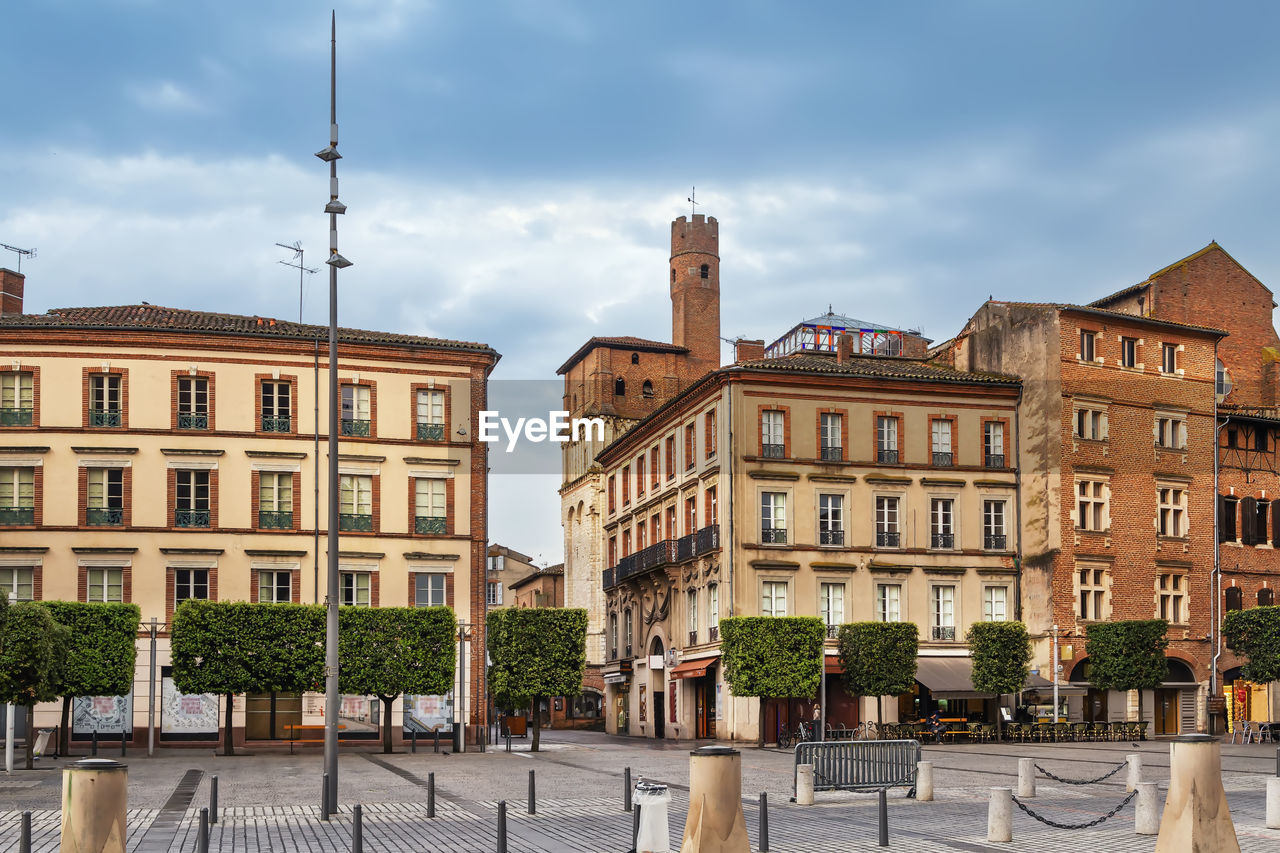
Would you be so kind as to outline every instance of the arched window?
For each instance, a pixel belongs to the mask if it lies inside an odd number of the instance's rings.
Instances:
[[[709,278],[709,264],[702,264],[700,268],[700,278],[705,279]]]
[[[1258,591],[1257,598],[1257,602],[1259,606],[1273,606],[1275,602],[1274,597],[1274,590],[1271,588],[1263,588]]]
[[[1239,610],[1243,609],[1243,596],[1242,589],[1238,587],[1230,587],[1225,590],[1225,609],[1228,611]]]
[[[614,392],[616,396],[625,396],[626,391],[625,384],[625,380],[622,378],[618,378],[615,382],[615,390]]]
[[[632,353],[631,358],[631,364],[639,364],[640,358],[638,353]]]
[[[652,382],[648,380],[644,380],[642,387],[642,396],[646,398],[652,398],[654,394]]]

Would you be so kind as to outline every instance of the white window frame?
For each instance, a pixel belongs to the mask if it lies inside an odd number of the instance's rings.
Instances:
[[[985,550],[988,537],[1001,536],[1006,538],[1006,548],[993,550],[1007,550],[1008,543],[1007,522],[1008,509],[1006,500],[1000,499],[983,498],[983,541]]]
[[[29,372],[5,372],[0,374],[0,408],[7,409],[34,409],[34,389],[33,374]]]
[[[820,448],[842,449],[842,425],[843,417],[841,413],[824,412],[819,414],[820,420]]]
[[[986,585],[983,590],[983,621],[998,622],[1008,621],[1008,609],[1009,587],[1005,585]]]
[[[894,416],[877,416],[877,451],[898,451],[898,418]]]
[[[1155,447],[1168,450],[1185,450],[1187,445],[1187,416],[1183,413],[1165,412],[1157,411],[1154,418],[1153,429]]]
[[[818,519],[819,539],[821,543],[821,533],[827,533],[844,532],[844,495],[840,493],[819,493],[818,498]]]
[[[502,606],[503,598],[502,581],[486,581],[486,604],[489,606]]]
[[[1082,477],[1076,479],[1074,484],[1075,498],[1074,512],[1077,529],[1088,532],[1104,533],[1110,530],[1109,500],[1110,492],[1109,481],[1105,479],[1095,479]]]
[[[1082,621],[1106,621],[1111,616],[1111,572],[1109,567],[1090,563],[1077,563],[1073,575],[1073,583],[1075,595],[1075,616]]]
[[[931,453],[953,453],[952,421],[944,418],[933,418],[931,424]]]
[[[259,510],[269,512],[293,512],[293,474],[288,472],[259,471]]]
[[[1165,537],[1186,537],[1189,533],[1189,520],[1187,512],[1188,490],[1184,484],[1170,484],[1157,482],[1157,535]]]
[[[345,514],[372,515],[372,493],[373,475],[365,474],[340,474],[339,494],[340,512]]]
[[[447,606],[447,573],[439,572],[416,571],[414,581],[414,599],[412,607]],[[425,603],[423,600],[425,592]]]
[[[292,570],[286,569],[257,569],[258,603],[292,603],[293,583]],[[286,596],[282,599],[280,594],[283,588]],[[268,591],[270,596],[264,597],[264,591]],[[284,583],[280,583],[283,577]]]
[[[788,581],[782,580],[763,579],[761,583],[761,616],[784,617],[788,615]]]
[[[1165,342],[1161,344],[1161,372],[1167,375],[1177,375],[1177,359],[1178,345],[1171,343]]]
[[[430,388],[428,389],[419,389],[417,393],[415,411],[417,424],[444,425],[444,413],[445,393],[443,389]]]
[[[11,509],[29,508],[34,509],[35,504],[34,481],[34,468],[29,466],[7,466],[0,468],[0,507]]]
[[[1177,571],[1160,571],[1156,577],[1156,618],[1166,619],[1172,624],[1180,625],[1189,622],[1188,592],[1188,574]]]
[[[210,570],[206,568],[181,566],[173,567],[174,577],[174,603],[175,607],[187,599],[203,600],[210,600]],[[204,577],[203,585],[204,589],[204,596],[195,595],[196,588],[202,584],[197,584],[197,573],[203,573]],[[186,578],[182,577],[185,572]]]
[[[879,581],[875,583],[876,607],[876,616],[878,621],[887,622],[902,622],[904,586],[899,582]]]
[[[686,613],[687,629],[690,634],[696,635],[698,628],[698,592],[697,588],[691,588],[686,591]]]
[[[787,530],[787,502],[788,492],[761,492],[761,525],[762,537],[764,530]],[[694,525],[690,525],[689,532],[694,532]]]
[[[340,571],[339,603],[343,606],[372,607],[372,573],[368,571],[345,569]]]
[[[842,582],[819,582],[819,613],[824,623],[828,628],[837,627],[844,623],[846,583]]]
[[[785,437],[784,426],[785,420],[783,411],[775,409],[766,409],[761,411],[761,436],[762,444],[785,445]]]
[[[124,603],[123,578],[123,567],[112,567],[90,566],[85,568],[86,574],[86,601],[93,603]],[[112,590],[118,590],[120,596],[112,597]]]
[[[930,615],[931,639],[934,628],[951,628],[953,633],[952,639],[956,639],[955,629],[957,624],[958,590],[957,586],[953,584],[930,584]]]
[[[34,600],[34,579],[36,566],[0,566],[0,596],[4,596],[7,600],[10,594],[15,595],[17,601],[29,601]]]
[[[351,383],[343,383],[340,388],[341,408],[341,419],[345,421],[371,421],[371,387],[366,385]]]
[[[1074,407],[1073,415],[1073,434],[1078,439],[1092,441],[1107,441],[1109,436],[1109,424],[1108,409],[1085,404]]]

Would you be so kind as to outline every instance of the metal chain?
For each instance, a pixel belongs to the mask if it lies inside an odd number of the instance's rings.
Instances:
[[[1038,764],[1034,764],[1035,769],[1045,776],[1063,784],[1074,785],[1085,785],[1094,784],[1106,780],[1127,766],[1128,762],[1124,761],[1107,773],[1094,779],[1084,780],[1073,780],[1057,776],[1044,768]]]
[[[1108,813],[1094,820],[1078,824],[1065,824],[1056,822],[1040,815],[1022,802],[1015,796],[1010,797],[1014,804],[1025,813],[1036,820],[1053,828],[1070,830],[1090,828],[1100,825],[1121,811],[1137,794],[1136,790],[1129,794],[1116,806]]]

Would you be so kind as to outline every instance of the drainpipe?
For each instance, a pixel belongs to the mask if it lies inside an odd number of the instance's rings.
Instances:
[[[1220,546],[1219,479],[1220,430],[1217,395],[1217,376],[1218,348],[1219,340],[1214,341],[1214,385],[1213,498],[1214,535],[1213,568],[1211,576],[1210,591],[1213,598],[1210,610],[1211,621],[1210,630],[1210,640],[1213,653],[1210,671],[1209,697],[1216,697],[1218,693],[1218,672],[1219,660],[1222,654],[1220,625],[1222,616]],[[1209,716],[1208,723],[1209,734],[1214,734],[1213,718]]]
[[[1023,389],[1021,383],[1019,385],[1017,402],[1015,406],[1013,432],[1015,447],[1014,459],[1015,463],[1015,510],[1017,514],[1017,541],[1015,555],[1015,621],[1022,621],[1022,533],[1023,529],[1022,518],[1022,467],[1020,453],[1020,408],[1023,397]]]

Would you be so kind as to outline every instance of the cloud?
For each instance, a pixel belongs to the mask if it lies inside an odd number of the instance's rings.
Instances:
[[[175,82],[168,80],[160,80],[144,83],[137,83],[127,86],[127,93],[132,100],[142,108],[159,112],[203,114],[210,111],[208,104]]]

